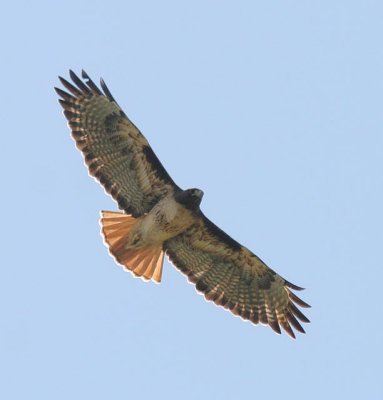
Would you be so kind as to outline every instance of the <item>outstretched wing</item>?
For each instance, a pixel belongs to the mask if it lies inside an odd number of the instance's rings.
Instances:
[[[281,326],[291,337],[296,338],[292,327],[301,333],[305,332],[298,320],[305,322],[310,322],[296,306],[310,307],[293,293],[290,289],[301,290],[303,289],[288,282],[272,270],[255,255],[234,240],[204,216],[202,216],[198,224],[194,225],[182,234],[165,242],[164,247],[172,263],[180,270],[187,275],[189,280],[196,285],[196,289],[204,294],[205,298],[254,323],[269,324],[274,331],[281,333]]]
[[[61,98],[59,101],[63,108],[77,146],[83,154],[90,173],[102,184],[107,192],[117,201],[119,208],[136,217],[148,212],[157,201],[172,191],[179,189],[159,161],[146,139],[128,118],[118,105],[102,79],[101,82],[101,91],[83,70],[82,75],[83,81],[70,70],[70,74],[73,84],[60,77],[61,82],[69,92],[54,88]]]

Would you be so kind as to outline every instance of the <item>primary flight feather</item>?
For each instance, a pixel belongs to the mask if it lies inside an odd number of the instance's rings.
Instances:
[[[151,148],[147,140],[129,119],[119,106],[102,79],[100,89],[83,70],[81,80],[74,72],[70,71],[71,83],[60,77],[61,82],[67,91],[55,87],[77,147],[83,154],[90,174],[96,178],[116,201],[123,212],[102,211],[101,223],[103,236],[111,254],[119,264],[134,274],[147,280],[161,281],[164,253],[168,256],[172,263],[196,285],[196,289],[204,294],[205,298],[256,324],[268,324],[276,332],[281,334],[281,326],[291,337],[296,338],[293,329],[305,333],[300,322],[310,322],[297,307],[310,307],[291,291],[303,289],[282,278],[253,253],[233,239],[207,218],[199,208],[204,193],[198,189],[183,190],[175,184]]]

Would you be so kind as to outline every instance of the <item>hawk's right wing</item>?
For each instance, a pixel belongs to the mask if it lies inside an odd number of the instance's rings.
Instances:
[[[82,75],[85,83],[70,70],[70,76],[74,85],[60,77],[61,82],[69,92],[55,88],[61,99],[59,101],[63,108],[77,146],[83,154],[90,173],[102,184],[107,192],[117,201],[119,208],[136,217],[148,212],[157,201],[169,193],[179,190],[156,156],[146,139],[128,118],[118,105],[102,79],[101,81],[102,92],[83,70]]]

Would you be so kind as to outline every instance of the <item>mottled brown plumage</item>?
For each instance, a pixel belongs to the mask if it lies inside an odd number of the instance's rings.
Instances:
[[[291,337],[295,337],[293,329],[305,333],[300,322],[310,322],[297,307],[310,307],[290,290],[302,290],[285,280],[271,269],[260,259],[225,233],[207,218],[199,208],[203,192],[197,189],[182,190],[175,184],[158,159],[145,138],[120,108],[101,79],[101,91],[83,70],[82,80],[70,71],[72,82],[59,78],[68,92],[56,88],[62,106],[78,148],[83,154],[90,174],[97,179],[117,202],[122,213],[104,211],[101,218],[102,232],[110,252],[117,262],[136,276],[157,281],[161,280],[163,257],[165,252],[171,261],[207,299],[254,323],[269,324],[275,332],[281,333],[281,326]]]

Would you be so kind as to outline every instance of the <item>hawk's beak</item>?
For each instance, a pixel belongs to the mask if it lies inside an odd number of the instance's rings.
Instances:
[[[201,199],[202,199],[202,198],[204,194],[205,193],[201,190],[200,189],[196,189],[194,193],[195,196]]]

